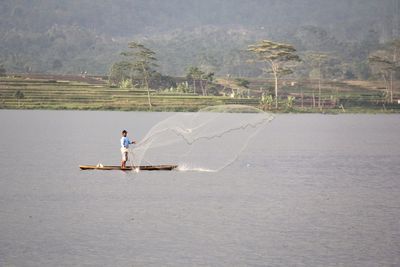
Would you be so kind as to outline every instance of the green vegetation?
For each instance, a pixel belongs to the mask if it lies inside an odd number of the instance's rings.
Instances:
[[[273,87],[274,81],[265,79],[248,79],[250,97],[210,96],[201,96],[191,93],[181,92],[176,88],[165,90],[150,90],[152,102],[152,111],[197,111],[207,106],[237,104],[252,106],[273,112],[317,112],[332,113],[355,112],[371,113],[384,112],[400,112],[400,105],[388,102],[381,83],[375,82],[321,82],[321,99],[316,100],[321,102],[321,108],[316,107],[313,98],[314,87],[318,86],[318,81],[306,80],[294,83],[288,80],[281,80],[280,84],[281,92],[281,97],[278,103],[278,109],[273,108],[274,98],[270,95],[266,95],[264,89],[268,86]],[[104,110],[149,111],[147,89],[125,88],[111,88],[106,81],[98,77],[86,77],[83,82],[81,77],[62,76],[50,77],[43,76],[39,78],[27,76],[22,76],[11,78],[0,78],[0,109],[64,109],[87,110]],[[224,90],[228,92],[236,89],[228,87],[229,81],[220,78],[214,83],[220,89],[221,95]],[[236,80],[231,82],[236,85]],[[399,93],[394,97],[399,98]]]
[[[108,84],[93,84],[71,81],[65,81],[43,80],[20,78],[0,78],[0,108],[5,109],[73,109],[104,110],[149,110],[147,93],[147,89],[124,89],[110,88]],[[154,90],[150,90],[152,97],[152,111],[196,111],[207,106],[223,104],[233,104],[236,102],[227,97],[201,96],[190,94],[166,94],[161,92],[158,94]],[[23,97],[19,97],[23,92]]]
[[[94,109],[141,110],[197,110],[207,105],[228,104],[244,104],[275,112],[398,112],[400,69],[400,5],[398,0],[331,1],[305,0],[258,1],[220,0],[188,1],[182,0],[156,1],[132,0],[67,1],[39,0],[3,0],[0,4],[0,108]]]
[[[212,72],[207,73],[207,74],[198,67],[195,67],[191,66],[188,70],[186,74],[186,79],[192,84],[193,88],[193,93],[197,95],[198,91],[196,88],[196,84],[198,84],[201,90],[203,96],[207,96],[209,93],[209,88],[208,86],[210,82],[211,84],[214,78],[214,73]]]
[[[6,70],[2,64],[0,64],[0,77],[2,77],[6,76]]]
[[[317,51],[334,54],[337,62],[336,78],[368,79],[372,77],[368,64],[369,53],[378,49],[384,44],[399,37],[399,0],[330,1],[310,0],[295,1],[289,0],[272,1],[208,0],[201,1],[171,0],[166,1],[124,0],[106,0],[90,1],[75,0],[65,1],[43,0],[1,0],[0,5],[0,62],[9,73],[29,73],[78,74],[87,72],[93,75],[108,75],[110,66],[119,60],[119,52],[124,50],[130,40],[135,40],[156,52],[160,70],[164,75],[175,76],[184,76],[191,66],[198,66],[204,73],[214,72],[216,77],[225,77],[228,73],[233,77],[262,77],[263,73],[257,68],[246,63],[249,55],[244,51],[247,46],[265,38],[291,44],[297,49],[300,55],[308,51]]]
[[[312,71],[310,71],[309,76],[311,79],[313,75],[316,75],[318,80],[318,108],[321,108],[321,85],[322,79],[326,76],[325,74],[329,71],[327,70],[328,66],[328,61],[329,57],[327,54],[318,52],[307,52],[305,56],[305,61],[312,67]],[[313,102],[315,105],[315,94],[313,94]]]
[[[293,73],[292,68],[288,67],[288,63],[294,61],[300,61],[300,57],[296,54],[296,50],[293,45],[278,43],[267,40],[263,40],[254,45],[250,45],[248,49],[249,51],[254,53],[257,57],[257,61],[267,64],[267,71],[271,70],[274,78],[275,84],[275,108],[278,109],[278,78],[288,75]]]
[[[123,80],[117,81],[120,83],[122,82],[125,86],[130,80],[131,85],[134,78],[142,81],[141,86],[146,88],[147,91],[148,103],[150,110],[152,106],[151,102],[149,81],[156,71],[153,69],[158,66],[156,63],[155,52],[139,43],[135,42],[131,42],[127,45],[131,50],[127,52],[123,52],[120,54],[129,60],[116,63],[114,65],[112,68],[112,72],[110,75],[114,74],[115,65],[121,65],[126,66],[125,69],[117,68],[122,74],[118,72],[115,73],[118,77],[123,77]],[[124,80],[130,77],[129,81]],[[124,72],[127,75],[123,76]]]
[[[391,42],[381,49],[374,52],[369,58],[370,64],[374,66],[377,73],[381,75],[385,83],[386,89],[386,93],[387,91],[390,103],[393,103],[394,91],[394,82],[395,78],[399,76],[400,70],[400,38],[399,40],[395,40]]]

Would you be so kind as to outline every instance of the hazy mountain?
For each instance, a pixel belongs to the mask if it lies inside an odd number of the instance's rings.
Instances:
[[[77,73],[83,70],[87,70],[93,73],[106,73],[111,63],[118,59],[119,51],[123,50],[129,40],[139,40],[152,47],[157,53],[160,60],[161,70],[174,75],[182,74],[189,65],[200,65],[220,73],[229,72],[231,61],[238,60],[238,50],[245,49],[248,44],[260,39],[270,39],[294,43],[300,50],[314,49],[318,47],[337,50],[347,49],[350,44],[361,44],[367,42],[375,44],[399,37],[399,0],[338,0],[334,1],[306,0],[182,0],[0,0],[0,60],[9,71],[19,71]],[[325,38],[334,41],[324,45],[317,38]]]

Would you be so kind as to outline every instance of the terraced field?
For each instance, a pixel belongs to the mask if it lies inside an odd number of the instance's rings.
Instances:
[[[85,78],[77,76],[42,76],[22,76],[11,78],[0,78],[0,109],[77,109],[100,110],[149,110],[147,90],[110,88],[104,80],[91,77]],[[303,112],[319,112],[324,109],[334,112],[400,112],[400,106],[397,102],[400,97],[400,92],[396,90],[394,96],[396,102],[389,105],[385,89],[377,82],[327,82],[322,84],[321,97],[320,103],[318,98],[319,94],[316,81],[306,81],[296,82],[282,81],[280,85],[280,111]],[[152,111],[196,111],[207,106],[226,104],[240,104],[260,107],[260,97],[263,92],[274,92],[271,80],[251,79],[249,88],[245,90],[249,98],[236,98],[217,96],[201,96],[193,94],[162,92],[151,91],[151,97]],[[219,84],[229,92],[233,89],[238,90],[229,80],[218,79]],[[287,109],[286,104],[287,96],[294,96],[293,108]],[[395,84],[397,89],[399,84]]]
[[[400,104],[397,103],[400,98],[400,82],[394,83],[394,103],[389,103],[389,95],[381,81],[326,81],[321,83],[321,87],[320,104],[323,109],[346,109],[357,112],[362,110],[375,111],[387,111],[400,112]],[[282,80],[279,85],[279,93],[283,101],[288,96],[295,96],[294,106],[298,108],[309,109],[318,109],[319,95],[318,84],[318,80],[310,80],[294,81]],[[260,94],[260,88],[273,94],[274,90],[272,80],[264,79],[249,79],[250,83],[250,89],[254,91],[254,95]]]
[[[149,110],[148,99],[146,90],[138,90],[111,88],[106,84],[91,84],[82,82],[55,80],[38,79],[2,78],[0,81],[0,108],[5,109],[90,109],[94,110],[98,109],[107,110]],[[151,96],[152,110],[161,111],[179,111],[183,110],[194,111],[210,105],[229,104],[237,104],[258,105],[259,99],[232,99],[228,97],[200,96],[189,94],[176,94],[170,93],[158,94],[154,91],[151,91]]]

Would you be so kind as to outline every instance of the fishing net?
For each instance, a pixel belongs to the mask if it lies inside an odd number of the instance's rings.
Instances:
[[[178,165],[178,170],[187,171],[218,171],[226,167],[234,162],[252,139],[273,119],[272,115],[255,108],[247,106],[235,105],[225,105],[221,106],[214,106],[203,109],[195,113],[177,113],[155,125],[139,143],[133,148],[134,161],[134,165],[150,165],[171,164]]]

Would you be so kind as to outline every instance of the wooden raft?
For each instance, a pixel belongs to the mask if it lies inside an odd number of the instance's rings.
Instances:
[[[138,169],[140,170],[151,171],[170,171],[178,167],[177,165],[158,165],[150,166],[152,165],[144,166],[134,166],[133,169],[130,165],[125,168],[121,168],[120,166],[105,166],[87,165],[81,165],[79,166],[81,170],[117,170],[130,171]]]

